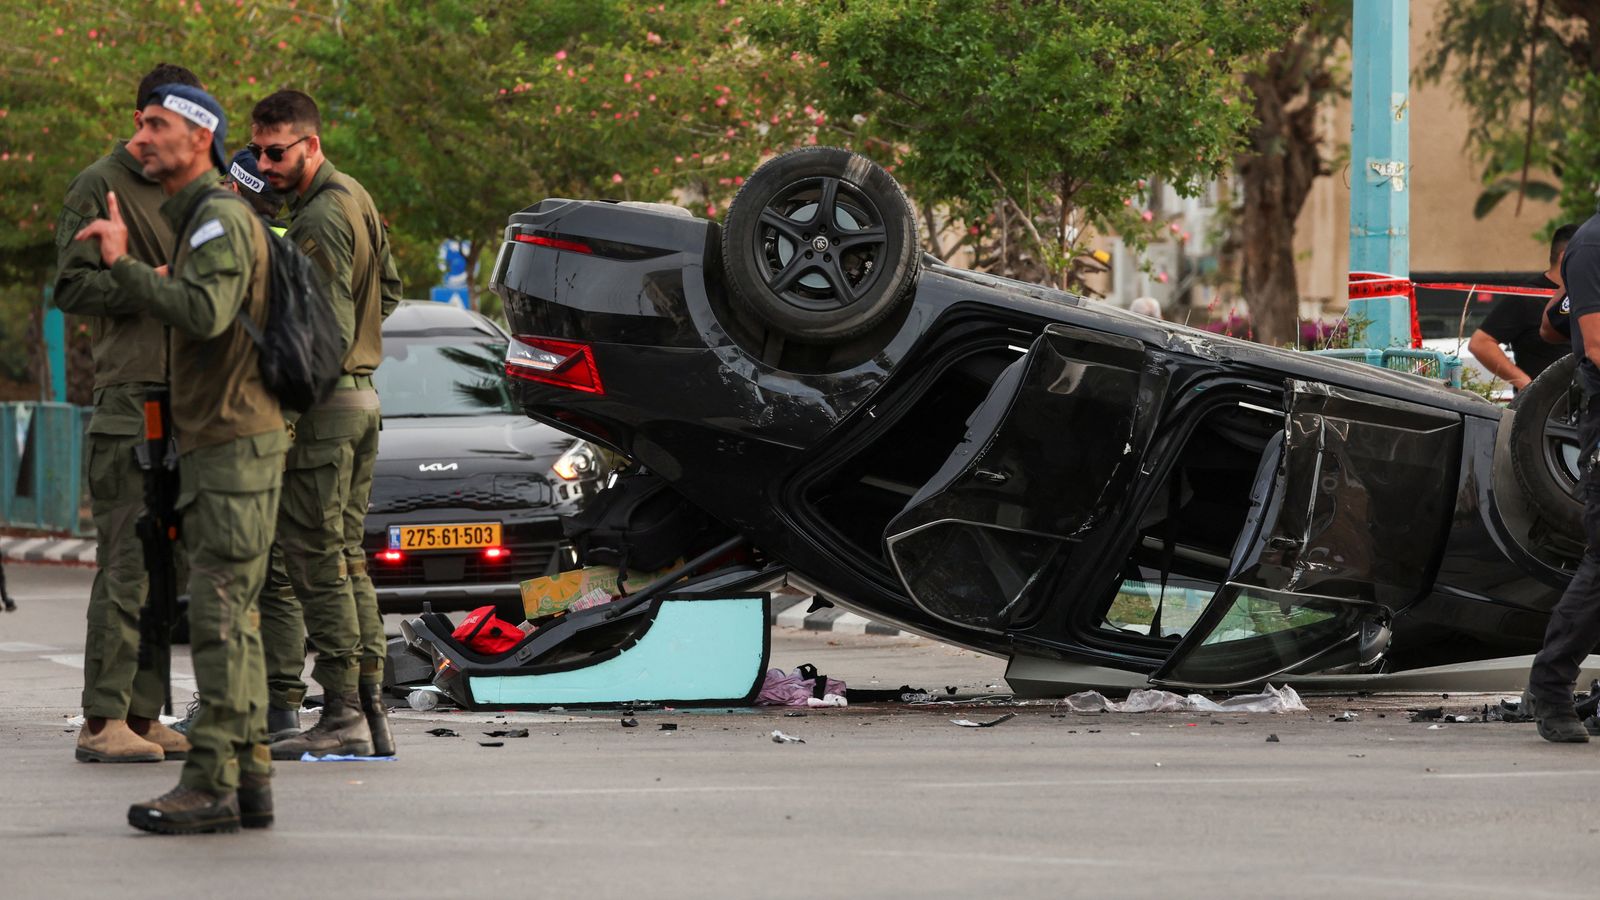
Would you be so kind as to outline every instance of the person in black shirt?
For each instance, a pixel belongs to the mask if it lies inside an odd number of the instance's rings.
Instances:
[[[1544,318],[1544,305],[1536,298],[1510,293],[1496,302],[1479,329],[1474,332],[1468,344],[1468,351],[1493,374],[1509,383],[1516,392],[1525,387],[1546,368],[1567,354],[1569,349],[1548,342],[1541,337],[1541,323]],[[1564,225],[1554,233],[1550,247],[1549,267],[1538,286],[1555,289],[1560,295],[1562,287],[1561,262],[1566,245],[1577,230],[1578,225]],[[1510,345],[1513,356],[1508,358],[1500,345]]]
[[[1540,735],[1552,742],[1586,742],[1589,738],[1575,711],[1573,692],[1582,662],[1600,644],[1600,473],[1594,462],[1600,446],[1600,370],[1593,361],[1600,358],[1600,213],[1586,221],[1572,236],[1561,262],[1561,276],[1567,292],[1565,303],[1552,301],[1547,311],[1557,314],[1566,307],[1573,354],[1578,358],[1578,380],[1585,394],[1579,424],[1579,455],[1584,503],[1583,523],[1588,546],[1573,579],[1552,612],[1541,651],[1535,656],[1522,702],[1537,720]]]

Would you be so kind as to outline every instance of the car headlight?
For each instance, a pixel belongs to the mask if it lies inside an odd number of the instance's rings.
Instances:
[[[570,482],[593,476],[596,472],[598,464],[597,456],[594,450],[588,443],[580,441],[576,443],[553,464],[552,471],[561,480]]]

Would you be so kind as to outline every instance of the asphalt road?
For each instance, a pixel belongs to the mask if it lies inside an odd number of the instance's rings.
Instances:
[[[990,719],[1000,709],[854,707],[785,718],[783,711],[651,712],[625,730],[614,715],[404,713],[395,724],[402,751],[397,763],[283,763],[275,780],[280,823],[268,832],[186,838],[148,836],[125,825],[126,804],[161,793],[175,782],[178,764],[112,766],[75,764],[67,717],[77,712],[88,569],[7,566],[21,611],[0,617],[0,893],[7,897],[162,897],[185,892],[234,897],[360,897],[551,896],[685,898],[975,897],[1593,897],[1600,745],[1556,747],[1539,741],[1530,726],[1410,724],[1405,706],[1441,704],[1463,712],[1486,697],[1314,699],[1312,712],[1284,715],[1061,715],[1048,706],[1019,707],[1013,720],[987,730],[954,727],[951,718]],[[1001,663],[919,639],[787,633],[775,637],[773,665],[812,663],[849,683],[984,689],[1001,675]],[[506,721],[530,727],[531,737],[482,748],[479,733]],[[424,732],[443,723],[464,737],[435,739]],[[773,744],[774,727],[804,739],[804,744]],[[1330,712],[1360,711],[1357,723],[1333,723]]]

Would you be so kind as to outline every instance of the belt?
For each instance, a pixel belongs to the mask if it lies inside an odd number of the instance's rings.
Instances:
[[[372,390],[374,386],[371,375],[358,375],[346,374],[340,376],[336,384],[336,389],[349,389]]]

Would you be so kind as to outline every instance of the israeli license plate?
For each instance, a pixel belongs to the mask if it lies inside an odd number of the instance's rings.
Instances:
[[[501,544],[502,528],[501,523],[478,523],[474,524],[451,524],[402,526],[389,526],[389,549],[408,551],[463,549],[497,546]]]

